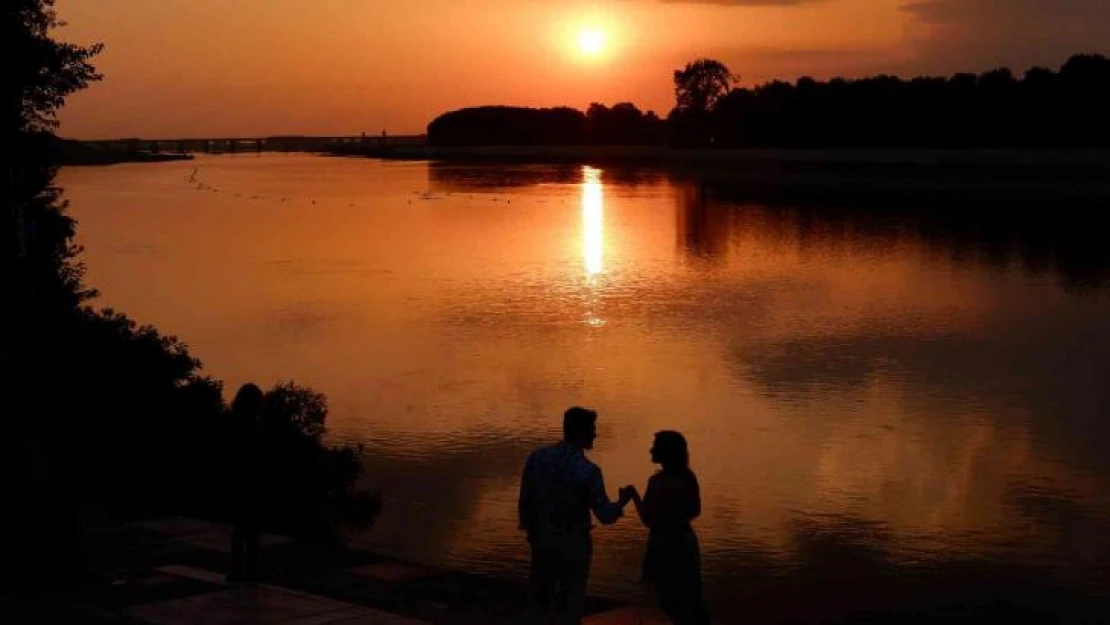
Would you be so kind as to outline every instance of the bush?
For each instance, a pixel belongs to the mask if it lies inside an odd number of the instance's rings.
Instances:
[[[86,308],[79,310],[41,345],[53,367],[56,392],[39,393],[38,406],[51,417],[47,436],[56,449],[58,471],[91,498],[144,513],[179,514],[231,521],[239,493],[227,486],[235,483],[243,450],[237,448],[232,416],[222,397],[223,383],[201,374],[200,362],[191,356],[185,344],[110,309],[99,312]],[[362,471],[360,446],[330,446],[325,443],[327,408],[325,396],[289,381],[267,392],[266,453],[260,488],[267,502],[266,519],[268,528],[306,538],[337,538],[346,530],[368,529],[380,511],[380,498],[354,490]]]
[[[338,536],[345,530],[364,530],[370,527],[382,508],[380,497],[356,490],[355,485],[362,471],[360,445],[327,446],[323,441],[326,432],[327,404],[325,396],[291,382],[276,384],[265,396],[264,455],[266,464],[262,478],[268,483],[261,488],[268,493],[267,520],[273,529],[301,536],[321,538]]]

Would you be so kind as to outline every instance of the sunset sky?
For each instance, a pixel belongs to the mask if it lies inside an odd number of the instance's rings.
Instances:
[[[985,70],[1005,64],[1019,72],[1036,63],[1056,68],[1072,53],[1110,51],[1110,2],[1103,0],[515,0],[234,0],[57,0],[59,14],[69,23],[57,35],[78,43],[104,42],[106,49],[97,62],[107,80],[72,98],[62,115],[62,135],[78,138],[236,136],[295,134],[419,133],[440,111],[485,104],[586,107],[590,102],[630,101],[664,115],[672,105],[671,72],[693,58],[708,56],[725,61],[747,86],[773,78],[857,76],[882,72],[908,74]]]

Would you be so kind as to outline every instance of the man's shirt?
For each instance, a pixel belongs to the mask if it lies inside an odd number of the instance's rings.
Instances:
[[[590,511],[603,524],[612,524],[622,516],[622,508],[608,498],[600,468],[585,457],[583,450],[564,441],[535,451],[530,455],[524,469],[520,490],[519,509],[520,527],[527,531],[531,540],[542,540],[577,534],[588,535],[591,528]]]

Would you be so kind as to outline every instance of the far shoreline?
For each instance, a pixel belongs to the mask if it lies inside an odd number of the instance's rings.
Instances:
[[[931,147],[879,148],[858,147],[846,148],[761,147],[753,148],[675,148],[664,146],[538,145],[440,146],[428,144],[418,145],[361,145],[356,143],[337,145],[320,153],[338,156],[358,156],[398,160],[504,160],[541,163],[569,163],[591,161],[636,164],[730,163],[773,160],[804,162],[875,163],[935,165],[949,164],[986,165],[1099,166],[1110,169],[1110,148],[935,148]]]
[[[987,149],[923,148],[789,148],[689,149],[658,146],[444,146],[420,145],[370,146],[338,145],[322,155],[401,160],[435,161],[460,164],[529,165],[535,164],[649,168],[696,179],[704,183],[727,186],[753,199],[931,202],[941,201],[1015,203],[1065,202],[1071,204],[1104,204],[1110,200],[1110,149],[1039,148]]]
[[[56,164],[60,166],[105,166],[130,163],[158,163],[194,160],[194,155],[184,152],[161,152],[124,148],[113,149],[82,141],[58,139],[49,144]]]
[[[191,161],[195,159],[192,154],[168,154],[134,153],[106,158],[88,158],[78,157],[61,159],[58,165],[69,167],[98,167],[122,164],[142,163],[157,163]]]

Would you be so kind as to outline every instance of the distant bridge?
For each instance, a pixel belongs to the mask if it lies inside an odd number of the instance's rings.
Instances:
[[[386,148],[393,146],[417,146],[426,144],[426,136],[379,136],[362,135],[358,136],[276,136],[251,138],[237,137],[170,139],[143,139],[137,138],[84,141],[80,143],[97,148],[130,152],[165,153],[208,153],[213,154],[251,152],[314,152],[363,147],[367,149]]]

